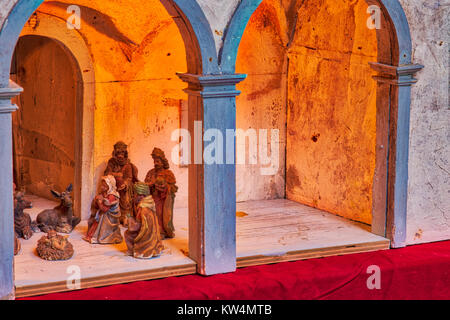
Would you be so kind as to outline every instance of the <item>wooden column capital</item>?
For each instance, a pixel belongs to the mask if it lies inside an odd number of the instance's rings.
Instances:
[[[212,98],[225,98],[238,96],[241,92],[235,89],[235,86],[248,76],[244,74],[234,74],[212,75],[197,75],[185,73],[179,73],[178,75],[180,79],[188,84],[188,88],[184,90],[189,95],[201,97],[205,99]]]
[[[18,109],[17,105],[11,103],[11,99],[19,95],[23,92],[23,88],[22,88],[10,79],[9,85],[8,87],[0,88],[0,114],[3,113],[11,113],[17,110]]]
[[[424,68],[424,66],[419,64],[414,64],[398,66],[394,66],[378,63],[372,62],[369,63],[373,70],[377,71],[378,75],[374,76],[374,79],[381,83],[385,83],[398,86],[411,86],[418,81],[414,77],[415,74]]]
[[[385,236],[391,240],[391,246],[395,248],[406,246],[407,210],[408,186],[408,166],[410,122],[411,86],[418,81],[413,76],[425,66],[418,64],[408,64],[395,66],[378,63],[368,63],[378,74],[373,78],[378,81],[377,106],[377,146],[387,146],[388,150],[377,148],[377,167],[374,178],[374,185],[373,218],[372,229],[374,233]]]

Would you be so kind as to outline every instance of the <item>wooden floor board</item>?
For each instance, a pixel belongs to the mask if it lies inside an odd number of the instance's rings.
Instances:
[[[251,201],[237,204],[237,211],[245,212],[247,216],[237,218],[237,247],[238,267],[253,265],[297,260],[358,252],[389,249],[389,240],[372,234],[369,226],[342,218],[332,214],[287,200],[279,200]]]

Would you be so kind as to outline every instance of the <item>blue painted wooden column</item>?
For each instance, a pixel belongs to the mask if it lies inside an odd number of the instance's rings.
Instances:
[[[0,88],[0,172],[2,176],[0,180],[0,300],[9,299],[14,299],[14,274],[13,270],[14,252],[14,224],[13,207],[12,150],[12,120],[11,113],[18,109],[11,103],[11,99],[22,92],[22,88],[11,81],[9,87]]]
[[[386,178],[387,188],[386,211],[385,220],[381,223],[377,221],[377,225],[385,224],[386,228],[374,233],[379,233],[384,231],[386,237],[391,240],[391,247],[396,248],[406,246],[407,208],[408,184],[408,169],[409,147],[410,121],[411,86],[418,81],[413,76],[424,67],[421,65],[415,64],[403,65],[398,67],[379,63],[371,63],[372,68],[379,73],[375,78],[379,83],[379,90],[385,93],[388,100],[389,108],[386,117],[389,117],[389,135],[386,139],[385,148],[390,151],[386,154],[388,166],[387,170],[388,174]]]
[[[189,256],[197,262],[198,272],[204,275],[231,272],[236,269],[236,188],[234,156],[235,152],[235,138],[233,138],[232,145],[226,143],[227,130],[236,130],[236,105],[235,98],[240,92],[236,90],[235,85],[245,79],[246,75],[237,74],[225,75],[207,75],[179,74],[180,78],[189,84],[186,90],[189,96],[189,129],[192,141],[191,148],[191,162],[189,169]],[[204,142],[203,135],[207,131],[218,133],[223,138],[222,142],[215,145],[220,148],[214,155],[223,154],[213,161],[202,156],[205,149],[209,144],[218,142],[213,140]]]
[[[199,27],[198,32],[194,30],[201,48],[202,64],[202,69],[193,74],[179,74],[180,78],[189,84],[186,90],[189,96],[189,128],[192,140],[199,139],[195,136],[196,130],[204,133],[211,129],[218,130],[224,139],[223,149],[223,159],[225,163],[210,163],[195,164],[195,160],[200,161],[201,155],[195,154],[195,142],[192,143],[191,164],[189,168],[189,256],[197,262],[198,272],[204,275],[209,275],[234,271],[236,266],[236,171],[234,162],[235,140],[231,147],[225,143],[227,129],[235,131],[236,127],[236,97],[240,92],[235,89],[236,84],[244,80],[247,75],[235,74],[235,66],[238,50],[242,35],[251,16],[262,0],[241,0],[231,20],[226,29],[221,50],[217,53],[212,43],[213,39],[210,27]],[[184,0],[175,1],[185,14],[191,12],[191,7],[195,1],[190,1],[188,6]],[[197,144],[201,144],[201,154],[211,142],[203,143],[202,135]],[[189,18],[194,27],[197,19]],[[230,147],[233,152],[230,156]]]

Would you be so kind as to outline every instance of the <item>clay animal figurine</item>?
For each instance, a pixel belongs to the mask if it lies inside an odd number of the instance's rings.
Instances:
[[[30,215],[24,212],[24,209],[32,208],[32,203],[24,198],[24,193],[20,192],[16,192],[14,195],[14,221],[15,231],[18,237],[27,240],[31,238],[33,234],[32,225],[32,221]]]
[[[21,248],[21,244],[19,239],[18,238],[17,233],[15,233],[14,251],[14,255],[16,255],[20,252]]]
[[[47,235],[42,237],[38,242],[36,250],[38,254],[42,259],[51,261],[68,260],[73,256],[74,252],[72,244],[68,240],[69,235],[65,236],[58,235],[56,231],[50,230]]]
[[[73,211],[73,202],[70,194],[72,193],[73,187],[71,183],[64,192],[60,193],[53,190],[51,192],[53,196],[60,200],[60,205],[52,209],[45,210],[40,213],[37,217],[36,221],[37,225],[41,231],[47,233],[51,230],[54,230],[61,233],[71,233],[74,228],[79,224],[81,219],[79,217],[75,217]]]

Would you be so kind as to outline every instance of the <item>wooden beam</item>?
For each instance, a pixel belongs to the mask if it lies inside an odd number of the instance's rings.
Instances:
[[[175,276],[187,275],[196,273],[196,267],[194,263],[186,265],[174,266],[157,269],[139,271],[135,271],[127,273],[118,273],[111,275],[101,276],[81,279],[80,284],[80,289],[84,289],[96,287],[107,286],[132,282],[156,279]],[[61,281],[57,282],[53,282],[30,286],[16,287],[16,298],[33,296],[61,292],[71,291],[74,289],[69,289],[66,281]]]
[[[384,241],[363,243],[359,243],[352,245],[330,247],[305,250],[291,251],[281,255],[260,255],[237,258],[237,267],[240,268],[244,267],[277,263],[310,259],[341,255],[384,250],[389,249],[389,239]]]
[[[191,258],[197,262],[199,274],[208,275],[235,271],[236,267],[236,186],[235,179],[236,171],[234,161],[230,165],[225,162],[227,153],[230,149],[223,138],[223,163],[205,163],[203,156],[205,147],[203,141],[203,134],[211,129],[217,131],[225,138],[227,130],[236,130],[236,105],[235,98],[240,92],[235,89],[235,85],[244,79],[246,75],[219,75],[203,76],[188,74],[179,74],[180,79],[190,84],[185,91],[189,94],[189,125],[192,142],[191,162],[189,170],[189,253]],[[234,144],[231,150],[235,150]]]
[[[422,69],[422,65],[414,64],[397,67],[378,63],[370,63],[373,69],[378,72],[378,76],[374,77],[385,89],[383,93],[388,94],[386,85],[389,86],[389,95],[385,105],[389,110],[379,110],[377,114],[385,120],[381,127],[377,127],[377,131],[389,129],[388,145],[387,184],[386,215],[386,237],[391,240],[391,246],[395,248],[406,246],[406,231],[408,184],[408,169],[409,147],[411,90],[411,86],[418,81],[413,76]],[[374,203],[374,210],[375,223],[373,229],[375,233],[380,234],[383,226],[382,211],[384,196],[374,194],[374,199],[379,202]],[[383,182],[381,178],[380,181],[375,181],[374,192],[382,192]],[[377,142],[387,143],[386,133],[378,133]],[[383,173],[377,172],[378,178],[383,177]],[[389,115],[389,123],[385,123],[387,115]],[[384,156],[382,152],[377,152],[379,156]],[[377,169],[382,169],[382,165],[377,165]]]

